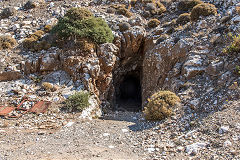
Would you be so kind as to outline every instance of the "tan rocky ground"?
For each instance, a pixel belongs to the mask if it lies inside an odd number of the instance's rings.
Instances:
[[[203,0],[215,4],[218,14],[202,17],[197,22],[189,22],[183,25],[176,24],[179,15],[184,12],[178,10],[179,0],[161,0],[167,11],[160,15],[152,15],[149,10],[156,9],[152,3],[144,5],[140,3],[131,7],[132,17],[126,17],[111,10],[111,4],[128,4],[128,0],[119,0],[115,1],[105,0],[64,1],[34,0],[36,7],[32,9],[23,9],[28,0],[0,0],[0,13],[6,8],[13,8],[13,13],[7,18],[0,19],[0,36],[9,35],[17,40],[17,44],[12,50],[0,50],[0,106],[17,105],[24,96],[31,99],[52,101],[52,106],[44,113],[39,115],[28,113],[17,119],[0,117],[0,160],[49,159],[170,159],[236,159],[240,159],[240,78],[236,68],[240,65],[239,53],[226,55],[221,52],[226,46],[230,44],[229,33],[234,35],[240,32],[240,16],[236,9],[240,5],[238,0],[227,1],[223,0]],[[23,40],[37,30],[42,29],[47,24],[55,25],[61,15],[62,17],[70,7],[86,7],[93,12],[95,16],[104,18],[112,30],[115,37],[114,43],[100,44],[96,50],[92,50],[90,54],[86,54],[70,49],[60,49],[55,47],[45,50],[34,52],[23,49],[22,44]],[[133,72],[139,79],[141,86],[142,105],[147,104],[147,98],[153,93],[159,90],[170,90],[176,93],[181,99],[181,105],[174,108],[175,114],[169,118],[161,121],[153,122],[146,121],[141,112],[123,112],[130,108],[130,103],[121,105],[116,103],[124,77]],[[90,107],[82,113],[67,112],[63,109],[65,100],[72,94],[85,89],[91,93]],[[155,28],[149,28],[147,24],[152,17],[160,20],[160,24]],[[49,91],[41,85],[45,82],[52,84],[56,89]],[[120,29],[118,25],[125,25],[125,30]],[[19,112],[13,112],[12,115],[19,115]],[[43,38],[50,34],[46,33]]]

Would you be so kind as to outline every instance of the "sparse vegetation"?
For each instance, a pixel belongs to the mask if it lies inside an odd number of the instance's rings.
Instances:
[[[55,86],[51,83],[47,82],[43,82],[42,84],[42,88],[43,88],[48,91],[56,91],[57,90]]]
[[[162,3],[158,2],[155,3],[155,4],[157,8],[157,14],[160,15],[165,12],[166,12],[166,8]]]
[[[239,53],[240,51],[240,36],[236,36],[235,34],[235,36],[229,35],[232,39],[232,41],[230,45],[223,49],[223,53]]]
[[[0,36],[0,50],[5,49],[10,49],[14,47],[14,45],[18,44],[17,43],[15,39],[10,36]]]
[[[129,18],[133,15],[132,14],[124,5],[117,5],[119,6],[114,6],[115,10],[116,8],[116,13],[122,15],[123,15]]]
[[[82,92],[78,92],[70,96],[66,101],[66,107],[71,110],[83,111],[83,109],[87,108],[90,104],[89,105],[89,100],[90,94],[87,92],[80,91]]]
[[[239,76],[240,74],[240,66],[237,65],[236,68],[236,72]]]
[[[177,10],[184,11],[191,11],[193,8],[194,7],[199,4],[204,3],[200,0],[181,0],[178,4],[177,8],[179,9]]]
[[[114,38],[111,30],[106,22],[101,18],[96,18],[89,15],[84,17],[83,15],[74,17],[71,13],[67,13],[63,18],[59,19],[59,21],[57,25],[53,27],[52,32],[52,33],[57,35],[58,37],[66,40],[71,38],[75,39],[80,38],[86,38],[98,44],[100,44],[108,42],[112,42]],[[78,17],[80,17],[79,19],[75,19]],[[88,14],[83,14],[86,15]]]
[[[157,19],[151,19],[148,23],[148,27],[150,28],[154,28],[158,26],[160,23],[161,22]]]
[[[45,25],[44,27],[44,31],[47,33],[51,31],[52,27],[51,25]]]
[[[23,41],[23,48],[33,51],[37,51],[46,50],[50,48],[51,46],[52,45],[48,43],[48,42],[44,40],[40,41],[43,36],[46,33],[44,32],[45,31],[39,30],[37,31],[32,34],[27,38]]]
[[[148,102],[144,109],[145,118],[148,120],[161,120],[172,115],[173,113],[172,109],[179,101],[180,103],[180,99],[175,93],[168,91],[161,91],[154,93],[148,100]]]
[[[217,14],[217,8],[212,4],[206,3],[202,3],[197,5],[192,9],[191,14],[190,16],[192,21],[194,21],[198,20],[200,16],[204,16],[215,15]]]
[[[84,19],[87,19],[93,17],[93,16],[92,12],[85,8],[70,8],[72,9],[68,10],[64,17],[66,17],[71,21],[80,21]]]
[[[189,13],[184,13],[180,15],[179,15],[178,19],[176,21],[177,24],[183,25],[189,22],[190,22],[191,18]]]
[[[85,38],[77,40],[77,43],[76,44],[81,51],[85,53],[90,53],[96,49],[96,47],[95,43],[94,43],[88,39]]]

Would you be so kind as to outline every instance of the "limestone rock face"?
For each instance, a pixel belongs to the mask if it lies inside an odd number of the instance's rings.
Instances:
[[[54,53],[48,53],[50,54],[45,54],[41,59],[40,68],[40,72],[49,71],[54,71],[58,69],[60,62],[58,59],[58,54]]]
[[[212,61],[206,69],[206,71],[209,75],[216,76],[222,73],[220,72],[223,70],[224,66],[224,62],[222,61],[213,61],[213,63]]]
[[[102,99],[106,98],[106,94],[108,91],[112,83],[112,72],[115,66],[118,59],[119,58],[115,55],[118,55],[119,51],[119,48],[115,46],[116,45],[110,43],[106,43],[99,46],[97,53],[100,63],[100,68],[101,68],[99,76],[97,82],[97,86],[102,95],[101,95],[100,99]]]
[[[146,52],[145,57],[143,61],[143,67],[142,88],[142,96],[143,102],[153,93],[162,88],[166,80],[168,80],[168,72],[174,69],[174,65],[175,66],[177,62],[179,62],[183,61],[186,57],[190,46],[187,40],[181,40],[176,43],[177,44],[171,43],[166,43],[153,46],[152,50],[151,47],[147,47],[149,48]],[[178,72],[180,71],[175,71]]]
[[[21,68],[25,75],[26,74],[27,74],[39,72],[45,72],[54,71],[58,69],[59,69],[60,64],[59,57],[58,59],[59,55],[56,53],[51,53],[51,52],[32,58],[30,58],[26,61],[21,63]]]
[[[139,26],[135,26],[131,28],[131,29],[124,32],[122,34],[120,38],[121,40],[121,47],[120,45],[121,51],[119,57],[121,58],[126,57],[124,58],[129,57],[137,54],[141,47],[143,42],[146,35],[146,32],[144,28]]]

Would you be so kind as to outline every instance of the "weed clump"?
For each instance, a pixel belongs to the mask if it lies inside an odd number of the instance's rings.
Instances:
[[[45,25],[44,27],[44,31],[47,33],[49,33],[51,31],[52,27],[51,25]]]
[[[52,91],[52,92],[57,90],[56,86],[55,86],[51,83],[47,82],[43,82],[42,84],[42,88],[48,91]]]
[[[148,27],[150,28],[154,28],[158,26],[160,23],[161,22],[157,19],[151,19],[148,23]]]
[[[51,46],[52,45],[47,42],[48,41],[42,40],[41,42],[41,39],[45,33],[44,31],[40,30],[37,31],[32,34],[27,38],[23,41],[23,48],[33,51],[38,52],[36,51],[46,50],[50,48]]]
[[[93,17],[93,16],[92,12],[85,8],[70,8],[72,9],[68,10],[64,17],[68,17],[69,19],[69,20],[73,21],[77,21]]]
[[[202,3],[197,5],[192,9],[191,14],[190,16],[192,21],[196,21],[198,20],[200,16],[204,16],[215,15],[217,14],[217,8],[212,4],[206,3]]]
[[[114,37],[111,30],[106,22],[101,18],[99,18],[93,17],[88,14],[84,14],[80,16],[75,16],[71,14],[66,14],[63,18],[59,19],[59,21],[57,25],[53,27],[51,32],[61,38],[65,40],[81,38],[86,38],[90,40],[95,43],[100,44],[113,41]]]
[[[88,107],[89,107],[90,103],[89,105],[89,100],[90,94],[87,92],[80,91],[82,92],[78,92],[70,96],[66,101],[66,107],[71,110],[76,110],[81,112],[84,109]]]
[[[10,49],[14,47],[14,45],[18,44],[17,43],[15,39],[10,36],[0,36],[0,50],[5,49]]]
[[[172,115],[173,113],[172,109],[179,101],[180,103],[180,99],[175,93],[168,91],[161,91],[154,93],[148,100],[148,102],[144,109],[145,118],[148,120],[161,120]]]
[[[204,3],[200,0],[181,0],[178,4],[177,8],[179,9],[177,10],[184,11],[189,11],[193,9],[193,7],[194,7],[199,4]]]
[[[191,18],[189,13],[184,13],[180,15],[179,16],[176,21],[177,24],[183,25],[191,21]]]
[[[224,53],[239,53],[240,51],[240,36],[231,36],[233,40],[229,46],[228,46],[224,49],[223,50]]]
[[[125,15],[123,16],[130,18],[132,16],[132,12],[131,12],[123,5],[115,5],[111,6],[115,9],[116,9],[116,13],[121,15]]]

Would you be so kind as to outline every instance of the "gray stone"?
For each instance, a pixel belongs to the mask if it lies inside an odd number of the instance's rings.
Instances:
[[[14,8],[7,8],[3,9],[3,10],[0,14],[0,19],[8,18],[9,17],[14,15],[16,11]]]

